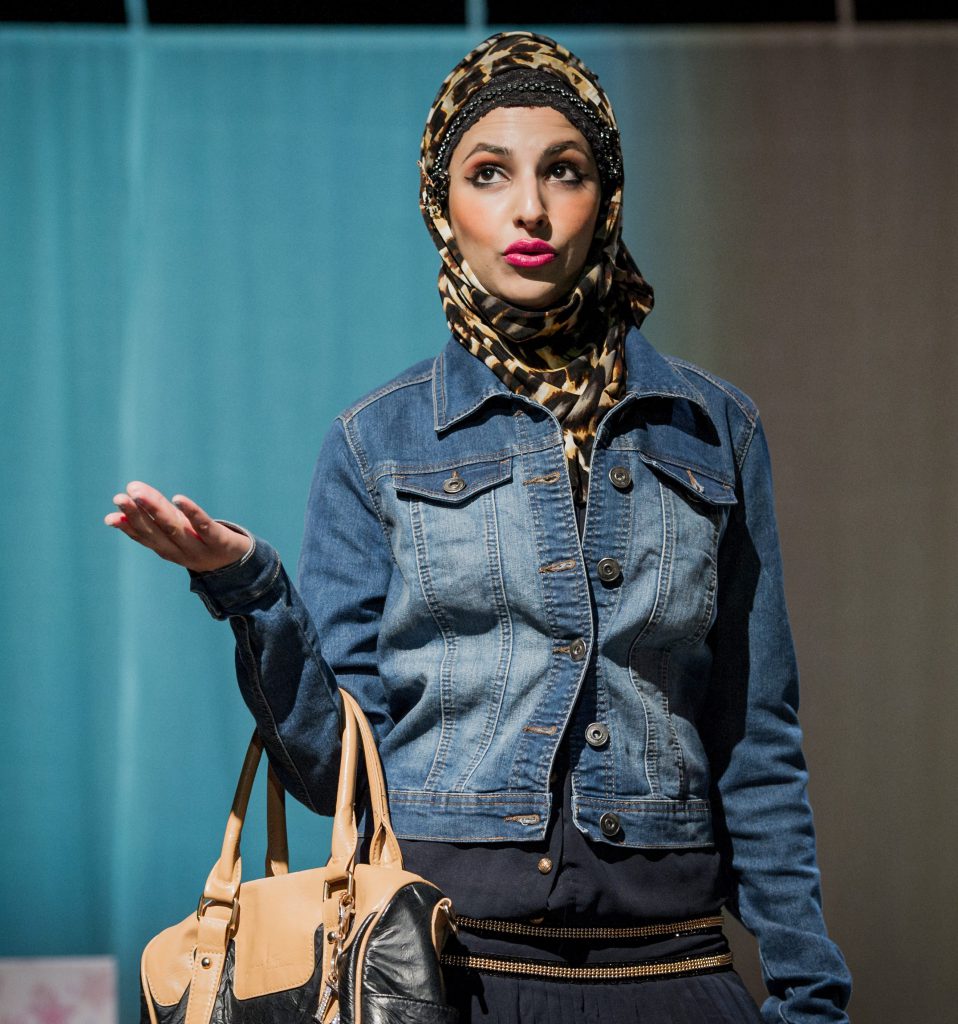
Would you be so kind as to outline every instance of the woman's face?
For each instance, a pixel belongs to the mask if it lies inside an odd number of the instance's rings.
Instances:
[[[494,108],[466,131],[450,157],[448,210],[450,224],[461,253],[485,290],[513,305],[534,310],[554,306],[573,287],[581,274],[592,240],[601,197],[598,172],[589,143],[564,115],[550,108],[530,107]]]

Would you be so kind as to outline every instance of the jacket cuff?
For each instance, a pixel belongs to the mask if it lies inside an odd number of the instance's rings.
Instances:
[[[228,565],[212,571],[196,572],[189,570],[190,590],[198,595],[214,618],[221,620],[235,614],[243,614],[270,589],[279,575],[281,567],[279,555],[271,545],[235,524],[222,520],[217,521],[249,537],[251,542],[249,548],[242,558]]]

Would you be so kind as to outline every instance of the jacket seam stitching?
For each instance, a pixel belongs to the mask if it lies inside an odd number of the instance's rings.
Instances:
[[[433,386],[432,390],[434,402],[434,431],[438,432],[445,424],[446,411],[445,372],[442,350],[434,360],[432,368],[432,378]],[[442,422],[440,422],[440,407],[441,411]]]
[[[698,474],[721,485],[729,485],[729,481],[723,476],[717,476],[715,466],[707,467],[690,458],[683,458],[679,461],[675,461],[678,456],[671,453],[666,456],[639,446],[633,449],[609,449],[613,450],[622,450],[635,451],[640,457],[645,456],[654,461],[673,467],[686,468],[696,470]],[[684,485],[685,481],[678,481]],[[708,497],[703,499],[707,501]]]
[[[471,406],[462,410],[452,417],[445,419],[443,423],[438,426],[437,431],[444,431],[457,425],[475,413],[488,401],[493,398],[500,397],[510,400],[523,400],[524,396],[495,387],[491,387],[483,392]],[[527,403],[538,404],[529,399]]]
[[[504,696],[510,674],[514,641],[512,617],[506,596],[499,541],[498,517],[494,493],[489,495],[489,508],[486,520],[486,549],[491,588],[496,611],[499,636],[499,650],[496,679],[501,681],[494,715],[488,715],[480,742],[462,781],[462,789],[469,783],[488,753],[499,724]]]
[[[753,425],[757,415],[757,411],[754,406],[749,407],[739,396],[733,392],[727,384],[700,367],[672,356],[668,361],[681,370],[697,374],[721,391],[736,404],[742,413]]]
[[[354,441],[349,425],[341,415],[340,419],[347,445],[359,468],[362,481],[373,507],[388,547],[392,550],[389,540],[388,530],[382,510],[376,494],[369,484],[369,468],[358,438]]]
[[[579,806],[599,809],[611,806],[626,813],[656,813],[667,809],[663,807],[649,807],[648,805],[660,804],[683,808],[686,817],[703,820],[709,816],[707,812],[710,803],[703,798],[678,799],[664,796],[659,798],[642,798],[634,799],[618,797],[614,798],[599,797],[591,798],[587,795],[583,797],[580,792],[578,800]],[[674,819],[674,813],[669,815]]]
[[[452,458],[441,462],[421,463],[407,463],[390,460],[378,462],[375,471],[369,470],[370,475],[375,481],[388,476],[413,476],[447,471],[469,465],[479,465],[496,462],[502,462],[522,454],[535,454],[539,452],[552,450],[554,442],[550,440],[541,443],[527,446],[521,445],[498,449],[492,452],[466,456],[460,459]],[[512,471],[506,471],[507,477]],[[705,470],[704,475],[710,474]]]
[[[456,710],[450,690],[453,667],[460,647],[459,636],[449,623],[435,590],[428,558],[428,547],[419,506],[421,502],[413,501],[409,507],[410,527],[416,552],[417,574],[424,601],[440,633],[443,643],[443,652],[439,668],[440,730],[432,762],[423,784],[424,790],[428,792],[430,785],[437,785],[446,769],[446,757],[453,740],[456,724]]]
[[[744,466],[745,460],[750,450],[752,441],[756,432],[757,426],[757,417],[755,421],[750,421],[751,428],[748,432],[747,436],[742,441],[740,445],[736,447],[737,466],[740,473]]]

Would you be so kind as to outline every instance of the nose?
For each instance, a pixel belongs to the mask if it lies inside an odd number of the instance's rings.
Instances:
[[[515,207],[514,212],[514,224],[518,227],[523,227],[527,230],[540,229],[548,222],[548,215],[538,176],[537,174],[523,175],[517,182]]]

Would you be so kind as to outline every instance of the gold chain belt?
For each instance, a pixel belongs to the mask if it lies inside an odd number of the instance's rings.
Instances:
[[[591,940],[600,939],[633,939],[672,935],[677,937],[723,926],[722,916],[715,916],[631,927],[569,927],[547,926],[518,921],[494,919],[479,919],[459,916],[456,920],[457,928],[472,932],[515,935],[524,937]]]
[[[550,979],[577,980],[589,981],[600,980],[632,979],[710,971],[729,966],[732,962],[732,953],[707,956],[665,962],[640,962],[574,967],[549,961],[533,960],[523,960],[500,957],[448,954],[443,954],[440,959],[444,966],[469,968],[482,972],[513,974]]]

